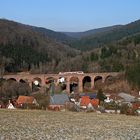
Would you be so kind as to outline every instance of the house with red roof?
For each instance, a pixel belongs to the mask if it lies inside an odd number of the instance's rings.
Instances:
[[[17,106],[19,107],[23,107],[25,105],[38,105],[38,104],[35,98],[31,96],[19,96],[17,100]]]

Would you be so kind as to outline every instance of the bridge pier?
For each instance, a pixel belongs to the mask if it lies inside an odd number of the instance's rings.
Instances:
[[[29,84],[29,85],[32,91],[32,82],[31,81],[27,83]]]
[[[79,87],[79,92],[83,92],[83,79],[81,77],[79,80],[79,85],[78,83]]]
[[[91,78],[91,89],[94,89],[94,78]]]
[[[69,95],[70,93],[70,83],[69,79],[66,83],[66,90]]]

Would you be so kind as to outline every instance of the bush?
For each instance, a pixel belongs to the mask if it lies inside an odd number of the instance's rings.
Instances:
[[[33,95],[35,99],[36,99],[38,104],[39,104],[39,108],[42,109],[46,109],[48,106],[50,102],[50,96],[42,93],[38,93]]]
[[[103,93],[102,89],[99,89],[97,93],[97,99],[99,99],[99,104],[105,100],[106,98],[106,97]]]
[[[111,103],[104,103],[104,105],[105,109],[114,110],[116,110],[120,108],[119,105],[114,102],[109,102]]]
[[[140,63],[137,63],[135,64],[129,68],[127,69],[126,73],[126,77],[128,81],[132,86],[136,86],[136,87],[140,88]]]
[[[120,113],[123,114],[127,114],[127,111],[129,108],[128,104],[122,104],[120,108]]]

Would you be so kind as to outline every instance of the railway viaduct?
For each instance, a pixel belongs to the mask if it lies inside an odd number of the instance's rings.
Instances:
[[[85,73],[81,72],[83,73],[75,72],[61,72],[63,73],[55,74],[36,74],[24,73],[12,74],[8,75],[4,75],[3,78],[8,80],[9,79],[14,79],[19,82],[21,79],[25,81],[31,86],[32,86],[32,83],[36,80],[38,80],[40,84],[40,86],[45,87],[46,85],[46,81],[50,79],[53,79],[53,81],[56,85],[58,83],[58,79],[62,78],[63,77],[65,79],[66,89],[67,92],[70,93],[70,84],[74,82],[77,82],[78,87],[78,91],[81,92],[83,91],[83,81],[85,78],[89,79],[89,80],[91,84],[91,88],[93,88],[96,80],[99,79],[101,79],[103,83],[104,83],[107,78],[110,77],[115,77],[119,75],[120,73],[115,72],[103,73]]]

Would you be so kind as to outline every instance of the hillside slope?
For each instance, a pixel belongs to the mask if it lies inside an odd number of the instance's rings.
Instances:
[[[56,32],[42,27],[38,27],[32,26],[32,28],[33,30],[42,34],[45,36],[50,38],[58,42],[65,43],[66,44],[70,42],[70,41],[74,41],[76,39],[65,34],[60,32]]]
[[[78,39],[90,36],[95,35],[106,32],[116,29],[120,28],[122,25],[116,25],[112,26],[106,27],[94,29],[83,32],[62,32],[68,36],[72,37],[73,38],[77,38]]]
[[[125,71],[134,64],[137,64],[140,60],[140,20],[127,25],[125,25],[113,30],[100,33],[90,36],[82,38],[78,41],[75,41],[71,43],[71,39],[66,42],[65,37],[61,40],[54,37],[50,34],[45,32],[49,30],[47,29],[41,28],[30,26],[15,22],[6,20],[0,20],[0,67],[0,71],[11,72],[29,71],[32,73],[57,73],[61,71],[73,71],[96,72],[107,72],[112,71],[116,72],[121,71]],[[71,45],[70,48],[67,43]],[[51,32],[55,33],[56,32],[50,31]],[[78,51],[83,50],[85,51]]]
[[[71,43],[71,47],[76,48],[80,50],[85,50],[83,51],[91,50],[95,48],[101,47],[101,46],[113,43],[113,42],[115,43],[124,38],[131,37],[129,36],[134,36],[136,34],[140,33],[140,20],[138,20],[136,21],[123,26],[121,26],[118,28],[108,31],[96,34],[86,37],[83,38],[77,41],[75,41]]]
[[[29,70],[31,70],[31,66],[34,69],[38,67],[39,65],[43,65],[49,69],[48,70],[44,70],[44,72],[50,71],[54,71],[54,68],[66,58],[70,58],[76,56],[79,52],[60,42],[56,41],[55,36],[54,38],[43,34],[43,33],[34,30],[33,27],[12,21],[6,20],[0,20],[0,49],[1,55],[5,57],[10,59],[10,63],[12,63],[7,67],[6,71],[20,71],[24,69]],[[55,32],[51,31],[49,31],[54,33],[55,35]]]

